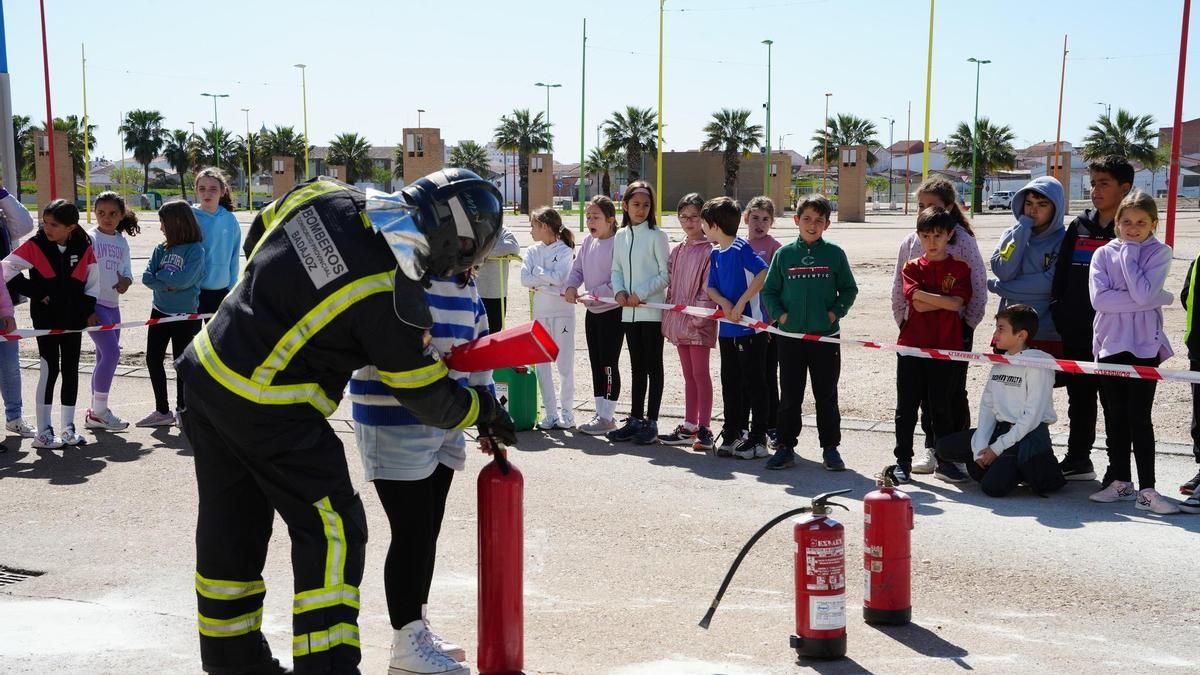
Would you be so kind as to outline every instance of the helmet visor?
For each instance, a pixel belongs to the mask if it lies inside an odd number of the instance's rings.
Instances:
[[[405,276],[414,281],[419,281],[428,269],[430,256],[430,247],[428,239],[418,226],[417,211],[400,192],[389,194],[373,190],[366,190],[366,216],[373,229],[382,235],[396,260],[399,269]]]

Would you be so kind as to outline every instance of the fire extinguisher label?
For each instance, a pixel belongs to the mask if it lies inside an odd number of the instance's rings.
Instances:
[[[844,545],[842,538],[824,540],[814,539],[806,550],[805,560],[806,564],[806,590],[817,591],[839,590],[845,587]]]
[[[809,627],[815,630],[832,630],[845,628],[846,624],[845,611],[845,594],[840,595],[815,597],[810,599],[809,608]]]
[[[864,569],[864,598],[868,601],[870,601],[872,594],[871,571]]]

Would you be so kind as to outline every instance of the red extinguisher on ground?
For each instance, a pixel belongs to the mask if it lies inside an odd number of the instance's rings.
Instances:
[[[478,638],[477,667],[480,675],[511,675],[523,672],[523,476],[506,458],[506,448],[496,445],[492,460],[479,473],[477,484],[478,526]]]
[[[864,572],[863,617],[868,624],[904,625],[911,621],[911,531],[914,526],[913,506],[909,496],[895,488],[893,466],[888,466],[877,478],[877,489],[864,497],[864,536],[863,559]]]
[[[840,658],[846,655],[845,582],[844,526],[828,516],[831,506],[848,507],[831,501],[831,497],[852,491],[845,489],[822,494],[813,498],[810,506],[794,509],[781,514],[759,529],[743,547],[734,561],[708,611],[698,625],[707,629],[715,612],[735,573],[750,548],[772,527],[790,517],[805,513],[811,514],[794,525],[793,534],[797,546],[795,556],[795,616],[796,634],[791,636],[790,645],[801,657],[824,658]]]

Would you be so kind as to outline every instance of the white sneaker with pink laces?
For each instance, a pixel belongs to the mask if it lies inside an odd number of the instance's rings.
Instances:
[[[1153,488],[1146,488],[1138,491],[1136,502],[1136,509],[1150,511],[1157,514],[1167,515],[1179,513],[1181,509],[1175,501],[1165,497],[1160,494]]]
[[[1131,482],[1119,481],[1114,480],[1110,485],[1097,492],[1090,495],[1089,500],[1100,503],[1109,503],[1132,500],[1135,496],[1135,491]]]

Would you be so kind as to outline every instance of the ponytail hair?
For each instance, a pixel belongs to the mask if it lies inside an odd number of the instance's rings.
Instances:
[[[136,236],[142,231],[135,212],[127,208],[124,198],[116,192],[112,191],[106,191],[99,194],[94,201],[93,208],[97,207],[103,202],[111,203],[117,206],[121,212],[122,216],[116,227],[117,232],[131,236]]]
[[[534,220],[549,228],[556,236],[561,241],[569,247],[573,249],[575,247],[574,236],[570,229],[564,226],[560,215],[555,209],[548,207],[544,207],[534,211],[531,217]]]
[[[222,188],[222,193],[219,199],[219,205],[232,213],[234,207],[230,194],[229,182],[224,173],[219,169],[215,167],[207,167],[197,173],[194,183],[194,188],[198,186],[200,180],[204,178],[211,178],[218,181]]]
[[[656,199],[654,190],[648,182],[642,180],[638,180],[629,184],[623,195],[622,202],[623,206],[622,221],[622,227],[635,225],[630,218],[628,204],[634,194],[640,192],[644,192],[648,195],[650,202],[650,207],[646,222],[648,225],[649,229],[655,229],[656,225],[655,215],[656,207]]]
[[[921,183],[917,190],[917,194],[925,193],[933,195],[943,202],[945,210],[954,218],[957,225],[962,227],[973,239],[976,235],[970,222],[959,206],[957,191],[952,183],[944,177],[932,177]],[[952,236],[951,243],[955,243]]]
[[[79,211],[75,204],[64,199],[55,199],[45,206],[42,212],[43,219],[48,215],[63,226],[74,226],[68,240],[76,243],[91,244],[91,238],[79,225]]]

